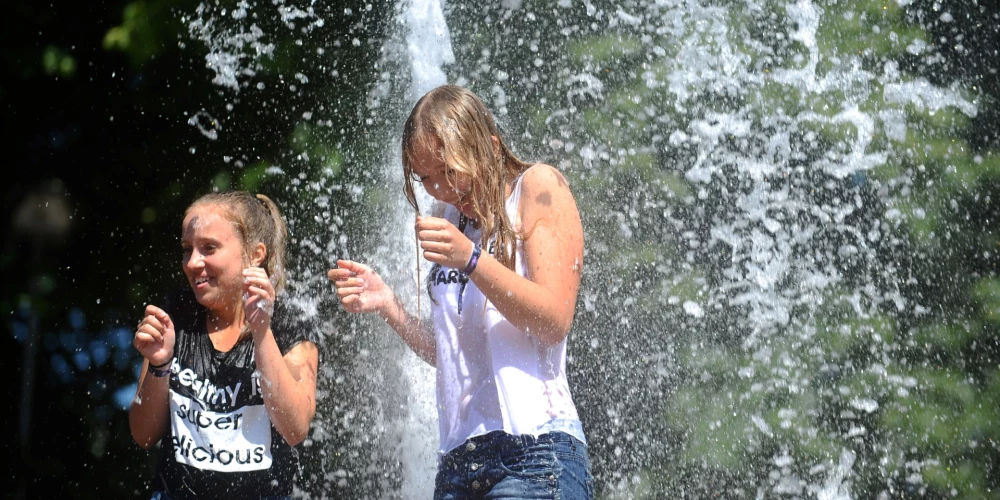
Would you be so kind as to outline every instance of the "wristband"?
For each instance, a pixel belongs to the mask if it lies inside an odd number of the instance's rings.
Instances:
[[[155,377],[159,378],[167,376],[171,373],[170,366],[173,360],[171,359],[164,363],[159,365],[154,366],[150,363],[148,366],[148,372]]]
[[[466,275],[470,275],[474,270],[478,264],[478,260],[481,254],[481,249],[479,245],[475,245],[471,256],[467,265],[460,271]]]

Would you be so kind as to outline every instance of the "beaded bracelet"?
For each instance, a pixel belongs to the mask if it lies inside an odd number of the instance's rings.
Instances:
[[[158,378],[168,376],[170,373],[170,366],[172,359],[159,365],[155,366],[150,363],[148,366],[149,373]]]
[[[460,271],[466,275],[470,275],[474,270],[478,264],[478,260],[481,254],[481,249],[479,245],[475,245],[471,256],[469,261],[465,267]]]

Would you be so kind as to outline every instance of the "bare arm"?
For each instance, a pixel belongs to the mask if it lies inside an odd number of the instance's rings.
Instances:
[[[245,295],[244,309],[253,337],[256,368],[261,374],[260,384],[266,410],[274,427],[289,445],[295,446],[305,439],[315,413],[316,377],[318,365],[318,350],[312,342],[304,341],[299,343],[282,356],[270,324],[276,294],[264,268],[252,267],[243,270]]]
[[[149,361],[143,361],[142,369],[135,396],[130,404],[129,413],[129,424],[131,432],[133,438],[140,447],[148,449],[160,441],[167,431],[169,424],[169,376],[161,377],[155,377],[147,371]]]
[[[433,333],[415,316],[408,313],[401,302],[382,280],[380,276],[367,266],[356,262],[345,260],[337,260],[338,267],[328,271],[328,278],[334,283],[339,297],[345,309],[350,312],[378,312],[380,317],[394,330],[421,359],[434,366],[436,361],[436,341]]]
[[[520,330],[537,337],[545,344],[552,345],[561,342],[568,334],[573,320],[583,265],[583,229],[576,203],[562,174],[549,165],[535,165],[524,174],[519,211],[525,236],[522,249],[528,276],[523,277],[508,269],[491,256],[484,253],[470,278],[504,317]]]
[[[386,307],[378,311],[380,315],[386,322],[407,344],[419,357],[432,366],[436,366],[436,340],[434,334],[422,324],[417,317],[407,312],[398,298],[394,296],[392,302]]]
[[[315,414],[316,405],[315,400],[318,363],[318,349],[314,343],[307,341],[300,342],[282,356],[270,328],[262,334],[254,333],[255,357],[257,368],[261,375],[260,384],[266,410],[275,428],[288,444],[294,446],[300,443],[307,437],[310,426]]]
[[[169,424],[169,376],[155,377],[147,371],[151,359],[157,365],[173,361],[175,340],[174,327],[170,318],[162,309],[149,304],[146,309],[146,315],[139,325],[132,344],[145,357],[136,393],[129,407],[129,427],[134,440],[144,449],[149,449],[166,435]]]

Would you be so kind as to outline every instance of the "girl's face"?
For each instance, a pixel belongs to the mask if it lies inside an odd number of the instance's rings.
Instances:
[[[443,146],[439,138],[431,141],[416,141],[415,148],[411,155],[412,161],[412,172],[416,180],[421,183],[429,195],[442,202],[453,205],[461,212],[471,218],[475,218],[471,202],[467,196],[471,190],[471,181],[468,176],[457,172],[447,165],[443,160]]]
[[[228,308],[235,308],[242,292],[244,261],[244,250],[234,227],[223,215],[219,207],[212,205],[202,205],[193,208],[183,221],[181,246],[183,250],[182,268],[199,303],[211,310],[221,312]]]

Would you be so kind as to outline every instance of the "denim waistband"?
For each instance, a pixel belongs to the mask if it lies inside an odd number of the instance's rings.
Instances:
[[[537,436],[528,434],[520,435],[514,435],[498,430],[469,438],[461,445],[448,452],[441,458],[447,460],[462,460],[468,457],[490,454],[502,450],[520,447],[527,447],[538,444],[565,443],[574,443],[578,446],[587,446],[583,442],[569,434],[561,431],[545,433]]]
[[[537,432],[531,433],[537,435],[555,432],[563,432],[572,436],[584,444],[587,443],[584,433],[581,421],[576,419],[552,419],[537,429]]]

